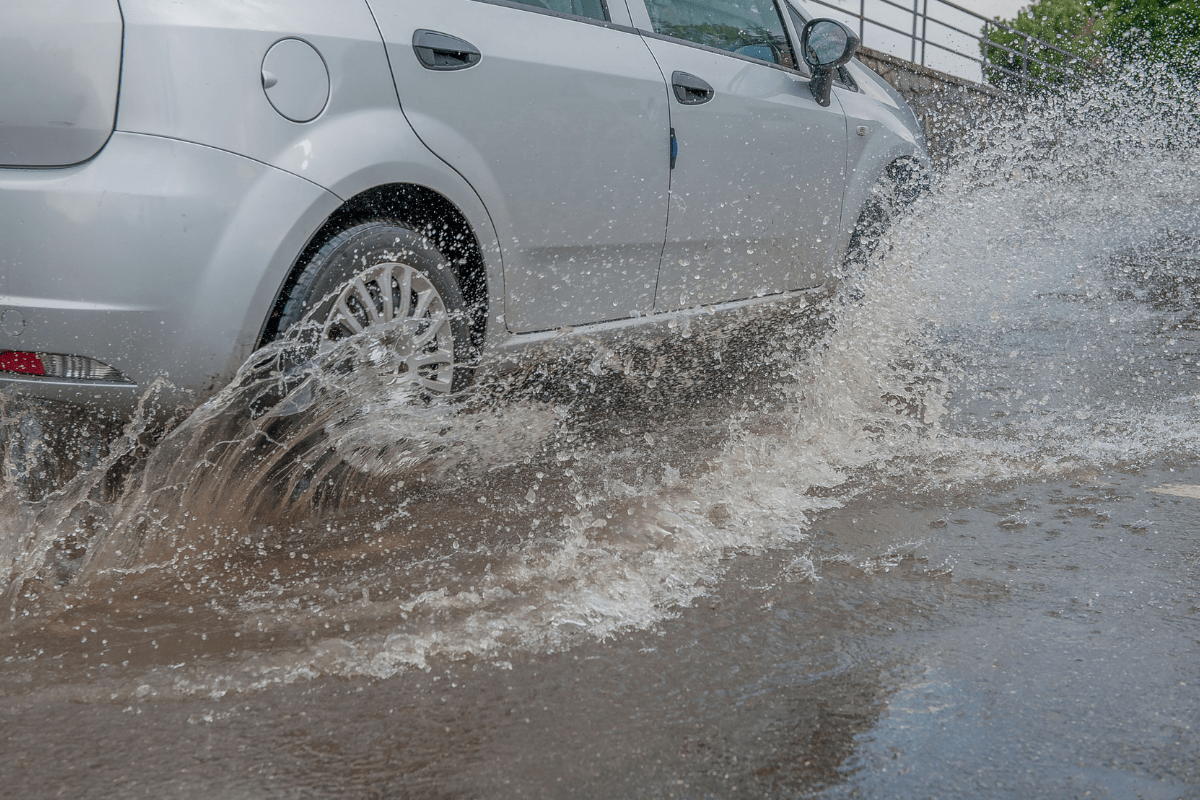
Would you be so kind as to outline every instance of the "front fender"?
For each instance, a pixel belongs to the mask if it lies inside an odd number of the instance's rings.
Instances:
[[[840,251],[845,253],[861,213],[874,186],[884,175],[888,166],[899,159],[913,159],[926,164],[928,158],[921,135],[906,107],[882,102],[863,92],[855,92],[837,88],[835,92],[845,113],[848,128],[847,183],[843,207],[840,242]]]

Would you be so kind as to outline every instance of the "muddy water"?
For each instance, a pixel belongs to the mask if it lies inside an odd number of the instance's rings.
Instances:
[[[1158,81],[1132,94],[1097,89],[981,130],[877,252],[877,264],[849,275],[842,292],[721,321],[699,313],[663,335],[563,342],[452,401],[430,401],[394,375],[384,343],[354,340],[315,359],[286,344],[256,357],[228,388],[163,437],[134,424],[104,449],[75,429],[47,448],[45,410],[6,406],[0,581],[6,599],[0,673],[0,795],[297,796],[1046,796],[1199,797],[1200,565],[1194,532],[1200,494],[1200,315],[1200,163],[1191,96]]]

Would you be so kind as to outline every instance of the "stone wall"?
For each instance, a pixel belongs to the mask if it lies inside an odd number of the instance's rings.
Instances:
[[[984,116],[1017,105],[1017,99],[1001,91],[932,69],[862,46],[857,57],[866,66],[881,76],[904,97],[922,123],[931,155],[937,161],[950,156],[965,133],[975,128]]]

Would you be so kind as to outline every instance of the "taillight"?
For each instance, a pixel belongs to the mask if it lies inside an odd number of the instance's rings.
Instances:
[[[4,372],[61,379],[118,382],[128,382],[120,372],[112,367],[97,360],[82,356],[32,352],[12,351],[0,351],[0,372]]]
[[[46,375],[44,364],[38,354],[30,352],[4,351],[0,353],[0,371],[13,372],[34,375]]]

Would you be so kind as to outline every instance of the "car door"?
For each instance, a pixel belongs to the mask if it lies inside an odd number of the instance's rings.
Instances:
[[[628,15],[624,3],[599,0],[369,0],[385,40],[403,111],[424,143],[471,182],[491,215],[501,242],[505,288],[505,319],[510,331],[527,332],[651,313],[666,224],[669,171],[669,115],[662,75],[628,17],[611,20],[609,8]]]
[[[667,240],[660,269],[656,308],[664,310],[770,294],[822,284],[837,266],[837,245],[845,180],[847,134],[845,118],[836,100],[827,108],[817,104],[808,89],[808,70],[797,62],[780,9],[772,0],[644,0],[630,0],[635,25],[640,28],[671,88],[671,119],[677,156],[672,174]]]

